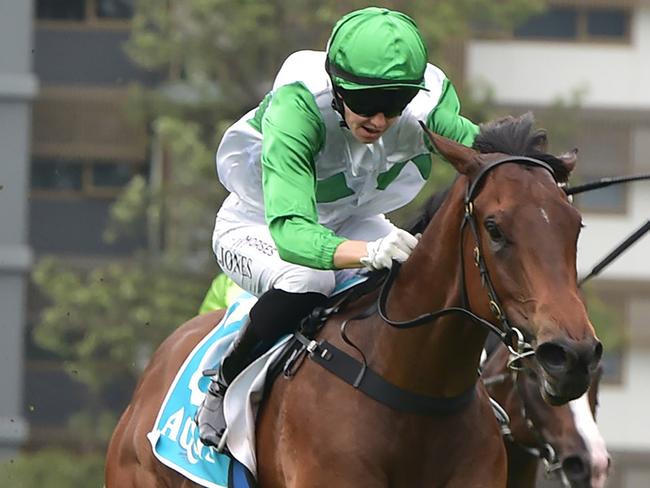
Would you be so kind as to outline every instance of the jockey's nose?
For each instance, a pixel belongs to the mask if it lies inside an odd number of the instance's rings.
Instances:
[[[379,112],[375,114],[370,118],[370,121],[376,129],[381,130],[385,128],[387,124],[387,117],[381,112]]]

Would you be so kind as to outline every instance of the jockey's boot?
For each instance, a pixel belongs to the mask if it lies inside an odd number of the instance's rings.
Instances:
[[[250,312],[249,320],[225,354],[220,367],[214,374],[203,403],[198,409],[195,419],[198,426],[200,439],[206,445],[217,447],[224,433],[226,425],[223,409],[223,400],[227,388],[237,375],[274,345],[282,336],[294,332],[302,319],[327,298],[323,294],[311,292],[307,293],[291,293],[276,289],[272,289],[261,296]]]
[[[200,440],[206,445],[217,447],[225,429],[226,425],[223,409],[223,400],[227,388],[234,377],[257,357],[251,353],[260,347],[261,341],[254,335],[250,319],[244,326],[235,340],[226,351],[220,367],[216,372],[210,372],[213,376],[203,402],[197,412],[195,420],[198,426]]]

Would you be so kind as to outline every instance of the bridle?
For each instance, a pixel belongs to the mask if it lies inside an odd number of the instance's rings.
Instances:
[[[399,329],[407,329],[430,323],[443,316],[455,313],[463,314],[479,325],[496,334],[509,350],[512,356],[508,366],[513,369],[520,368],[520,362],[524,359],[534,355],[534,351],[531,345],[526,341],[523,333],[517,328],[512,326],[504,312],[494,287],[482,253],[478,225],[474,211],[474,200],[480,192],[481,185],[490,171],[504,164],[509,163],[542,168],[549,172],[557,183],[554,171],[549,164],[537,159],[523,156],[507,156],[482,166],[477,175],[467,185],[464,200],[464,215],[460,228],[460,272],[462,293],[461,294],[461,306],[444,308],[436,311],[427,313],[410,320],[402,321],[396,321],[388,318],[386,311],[386,304],[389,292],[400,268],[399,264],[394,262],[389,274],[381,290],[378,302],[378,313],[383,320],[391,326]],[[474,314],[470,309],[465,277],[465,262],[463,249],[465,229],[469,228],[474,240],[473,258],[475,264],[478,268],[482,285],[486,290],[489,302],[489,308],[497,321],[497,325]]]
[[[344,381],[377,401],[397,410],[427,415],[444,415],[459,411],[470,403],[477,393],[474,385],[454,397],[432,397],[405,390],[385,380],[381,375],[369,368],[363,351],[353,343],[347,335],[346,328],[350,322],[368,317],[376,313],[390,326],[400,329],[407,329],[430,323],[443,316],[454,313],[463,314],[479,325],[496,334],[507,347],[514,358],[509,364],[509,368],[519,368],[521,361],[534,355],[534,351],[520,330],[512,326],[503,312],[481,252],[478,226],[474,212],[474,200],[480,191],[480,185],[491,170],[503,164],[510,163],[543,168],[556,178],[552,169],[546,162],[523,156],[507,156],[482,166],[474,179],[468,182],[464,200],[465,213],[460,228],[460,270],[462,278],[462,293],[460,306],[446,308],[405,321],[395,321],[387,317],[386,310],[387,297],[400,268],[398,263],[394,262],[388,275],[383,282],[377,302],[356,315],[343,321],[340,326],[342,339],[360,355],[360,361],[326,340],[312,339],[320,324],[348,302],[349,297],[345,296],[333,305],[314,312],[307,321],[307,326],[294,334],[294,342],[283,368],[284,375],[291,378],[306,356]],[[474,238],[474,261],[479,270],[482,284],[486,288],[491,310],[500,325],[495,324],[476,315],[470,309],[465,280],[465,262],[463,258],[465,227],[468,227]]]
[[[496,384],[503,383],[509,376],[513,384],[515,392],[519,399],[521,416],[529,430],[530,430],[537,441],[537,446],[530,446],[518,441],[516,441],[509,430],[506,436],[508,441],[524,452],[541,460],[544,465],[545,474],[549,476],[561,470],[562,465],[556,452],[552,445],[546,441],[538,428],[528,414],[524,397],[521,392],[518,381],[521,368],[517,368],[508,373],[499,374],[492,377],[484,378],[483,382],[486,387]],[[512,361],[512,356],[508,363]]]

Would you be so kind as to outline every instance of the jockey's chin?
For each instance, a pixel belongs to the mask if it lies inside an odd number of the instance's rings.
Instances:
[[[366,144],[372,143],[379,139],[393,124],[400,117],[398,116],[388,118],[381,112],[371,116],[365,116],[354,113],[346,106],[345,109],[345,120],[353,136],[360,142]]]

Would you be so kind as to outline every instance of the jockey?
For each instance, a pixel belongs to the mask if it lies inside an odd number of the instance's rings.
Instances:
[[[202,442],[217,446],[225,428],[222,409],[223,394],[236,375],[286,334],[295,331],[301,320],[334,290],[336,270],[364,267],[373,270],[391,267],[392,260],[405,261],[417,243],[415,236],[394,226],[383,214],[401,207],[416,197],[430,173],[432,148],[426,141],[418,121],[423,121],[432,131],[471,147],[479,127],[459,114],[460,106],[454,87],[439,68],[427,63],[427,51],[417,25],[406,14],[372,6],[346,15],[335,24],[325,52],[298,51],[285,61],[275,79],[273,88],[256,109],[252,110],[227,130],[217,151],[216,160],[219,179],[230,193],[217,215],[213,236],[213,248],[222,271],[243,289],[259,297],[246,324],[224,358],[196,418]]]

